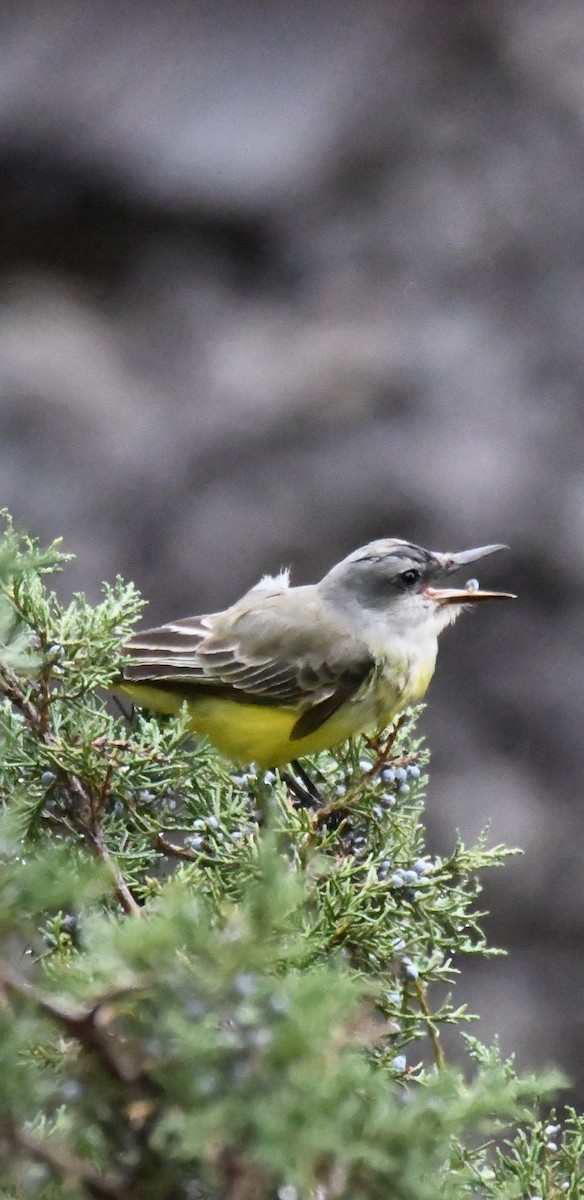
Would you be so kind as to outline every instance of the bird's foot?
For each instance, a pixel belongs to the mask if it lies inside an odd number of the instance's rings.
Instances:
[[[290,764],[295,774],[288,772],[281,772],[282,776],[298,804],[302,807],[317,809],[325,805],[325,800],[310,775],[297,759]]]

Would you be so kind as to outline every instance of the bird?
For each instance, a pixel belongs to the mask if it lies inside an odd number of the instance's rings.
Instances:
[[[224,757],[238,764],[254,763],[263,768],[281,768],[308,755],[335,747],[352,736],[386,728],[403,709],[422,699],[434,672],[439,635],[465,608],[487,600],[516,598],[511,593],[482,590],[474,579],[461,588],[443,586],[453,572],[508,547],[498,543],[455,553],[434,552],[395,537],[370,541],[340,561],[316,584],[291,586],[289,570],[264,577],[231,606],[223,611],[181,619],[135,633],[122,649],[126,661],[115,684],[138,705],[163,714],[178,714],[186,701],[191,731],[208,739]]]

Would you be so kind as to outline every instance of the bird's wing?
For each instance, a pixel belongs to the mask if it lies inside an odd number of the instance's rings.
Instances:
[[[362,685],[374,668],[374,659],[361,641],[333,628],[324,637],[311,620],[310,604],[300,610],[298,622],[291,625],[289,612],[280,605],[278,596],[256,597],[250,602],[238,612],[237,607],[224,613],[189,618],[137,633],[123,649],[130,659],[123,667],[123,682],[130,684],[146,684],[151,687],[181,692],[186,700],[203,695],[221,695],[244,703],[297,708],[301,710],[292,736],[300,738],[315,730]]]

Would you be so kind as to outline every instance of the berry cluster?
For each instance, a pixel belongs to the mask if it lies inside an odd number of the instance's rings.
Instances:
[[[185,840],[185,844],[193,851],[206,851],[228,840],[235,843],[244,841],[254,827],[250,825],[235,828],[227,833],[221,828],[219,819],[215,815],[211,814],[205,817],[197,818],[192,822],[193,833]]]
[[[286,994],[275,989],[266,994],[261,994],[256,976],[251,972],[240,972],[234,976],[219,1005],[219,1022],[215,1035],[215,1054],[210,1054],[209,1070],[199,1075],[196,1086],[201,1095],[208,1096],[219,1093],[227,1087],[245,1084],[256,1070],[262,1071],[262,1057],[271,1047],[277,1028],[289,1013],[290,1003]],[[198,1023],[211,1014],[217,1015],[217,997],[209,998],[199,995],[189,999],[185,1011],[186,1019]]]

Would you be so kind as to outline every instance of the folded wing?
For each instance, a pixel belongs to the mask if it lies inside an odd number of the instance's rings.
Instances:
[[[129,658],[123,669],[123,685],[146,684],[151,688],[181,693],[186,701],[205,695],[223,696],[239,703],[289,707],[299,710],[292,737],[304,737],[318,728],[364,684],[374,667],[374,660],[362,642],[333,628],[324,635],[307,616],[306,625],[301,621],[291,629],[285,609],[281,610],[277,598],[271,597],[262,603],[261,596],[253,607],[226,620],[226,613],[189,618],[137,633],[124,648]]]

